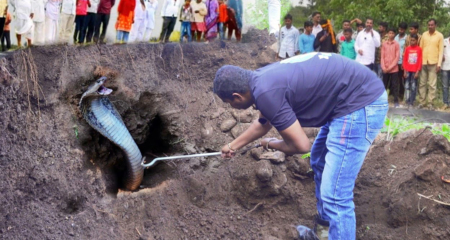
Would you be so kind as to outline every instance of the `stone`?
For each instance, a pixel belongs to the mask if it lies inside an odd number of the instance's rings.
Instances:
[[[279,151],[274,151],[276,152],[268,152],[261,154],[260,159],[263,160],[269,160],[273,163],[281,163],[285,162],[285,155],[284,153]]]
[[[244,132],[251,124],[247,123],[240,123],[242,124],[238,124],[231,129],[232,136],[235,138],[236,138]]]
[[[263,149],[261,148],[255,148],[251,150],[250,149],[250,153],[251,155],[254,159],[259,161],[260,159],[261,154],[263,153]]]
[[[204,139],[206,138],[210,138],[213,134],[213,128],[211,124],[209,123],[205,123],[201,131],[201,135]]]
[[[439,180],[443,173],[445,171],[448,169],[446,164],[445,163],[440,161],[433,158],[429,158],[419,164],[414,170],[414,175],[418,178],[424,181],[434,181]]]
[[[225,109],[221,107],[219,108],[218,108],[216,112],[211,115],[211,119],[214,119],[220,117],[225,111]]]
[[[308,138],[315,138],[317,135],[320,129],[321,128],[303,128],[303,129],[305,133]]]
[[[256,175],[258,179],[262,182],[266,182],[270,181],[273,175],[273,170],[271,165],[269,161],[267,160],[263,160],[259,162],[258,161],[258,165],[256,169]]]
[[[234,119],[227,119],[223,121],[220,126],[220,130],[223,132],[227,132],[231,130],[235,125],[236,127],[237,121]]]
[[[238,110],[234,110],[231,112],[233,116],[238,122],[245,123],[250,123],[252,122],[254,117],[253,112],[249,109],[245,110],[239,111]]]
[[[197,152],[195,148],[195,144],[190,143],[186,143],[184,147],[185,150],[190,154],[195,154]]]

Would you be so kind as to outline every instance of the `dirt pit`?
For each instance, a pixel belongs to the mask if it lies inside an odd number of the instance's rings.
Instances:
[[[236,112],[220,101],[211,91],[213,78],[217,69],[225,63],[255,69],[273,61],[274,55],[269,46],[274,42],[261,31],[252,30],[244,38],[243,43],[215,42],[208,44],[148,44],[76,47],[64,46],[39,47],[15,52],[0,62],[0,227],[0,238],[7,239],[296,239],[295,225],[304,224],[311,227],[315,208],[314,184],[307,159],[296,156],[287,157],[278,153],[266,153],[256,150],[230,160],[214,157],[164,162],[146,170],[141,190],[134,192],[119,191],[124,156],[115,146],[88,126],[80,116],[77,106],[81,94],[98,75],[107,74],[113,79],[105,85],[115,90],[110,97],[144,155],[149,159],[159,156],[219,151],[221,146],[240,134],[257,115],[255,110]],[[367,157],[355,187],[355,197],[358,239],[450,239],[450,206],[450,185],[441,181],[441,175],[450,179],[450,144],[443,137],[433,136],[428,129],[399,134],[392,142],[384,141],[383,134],[379,136]],[[313,142],[317,129],[308,129],[307,134]],[[273,130],[269,135],[278,136]]]

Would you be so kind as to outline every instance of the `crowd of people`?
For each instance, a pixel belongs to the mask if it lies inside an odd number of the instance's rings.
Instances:
[[[450,107],[448,98],[449,92],[450,64],[450,38],[444,38],[442,33],[436,30],[437,23],[436,19],[428,19],[428,30],[422,34],[419,33],[419,24],[415,22],[409,24],[402,22],[395,28],[389,28],[388,22],[379,22],[377,31],[373,29],[373,19],[367,18],[365,23],[359,19],[347,20],[342,21],[342,28],[336,35],[330,20],[321,19],[321,12],[314,12],[311,16],[311,21],[305,21],[303,29],[296,29],[292,24],[292,16],[288,14],[284,19],[284,24],[278,35],[278,59],[285,59],[297,55],[315,51],[337,53],[357,61],[374,71],[383,82],[386,88],[394,98],[394,107],[413,107],[435,109],[435,103],[437,84],[437,74],[442,73],[443,103],[443,110]],[[356,22],[356,30],[352,29]],[[405,33],[409,29],[409,34]],[[402,100],[404,105],[400,104]]]
[[[22,46],[22,40],[26,41],[26,46],[70,42],[72,36],[74,44],[97,43],[104,43],[112,9],[116,2],[115,0],[0,0],[0,35],[3,51],[11,47],[9,28],[13,15],[18,48]],[[161,9],[161,16],[163,20],[162,30],[159,41],[168,42],[178,19],[181,23],[181,42],[185,38],[189,41],[209,41],[218,37],[223,40],[225,39],[225,32],[228,31],[228,40],[234,34],[238,42],[241,38],[243,7],[243,0],[214,0],[165,0]],[[155,27],[155,18],[159,0],[119,0],[117,9],[118,15],[115,23],[116,37],[116,43],[139,42],[150,42],[152,31]]]

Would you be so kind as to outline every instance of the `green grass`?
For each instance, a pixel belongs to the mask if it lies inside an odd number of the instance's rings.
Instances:
[[[386,139],[390,141],[397,135],[402,132],[405,132],[409,130],[416,129],[421,129],[426,127],[430,127],[433,134],[438,135],[442,135],[450,141],[450,128],[448,124],[443,124],[439,127],[433,127],[429,124],[415,118],[398,117],[390,118],[386,117],[383,129],[380,131],[387,134]]]

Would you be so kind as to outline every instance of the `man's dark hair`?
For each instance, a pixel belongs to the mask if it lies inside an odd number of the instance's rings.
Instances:
[[[314,17],[319,14],[321,14],[321,13],[317,11],[312,13],[312,17]]]
[[[388,27],[388,23],[386,22],[380,22],[379,25],[384,27],[386,30]]]
[[[329,22],[325,19],[320,19],[322,20],[318,23],[321,25],[326,24]]]
[[[430,19],[429,19],[427,23],[431,22],[432,20],[436,26],[437,24],[437,23],[436,19],[432,18]]]
[[[413,22],[410,24],[410,28],[411,27],[415,29],[419,29],[419,24],[417,22]]]
[[[287,14],[286,16],[285,14],[284,20],[289,20],[287,19],[292,20],[292,15],[291,14]]]
[[[405,29],[405,31],[408,27],[407,23],[403,22],[402,21],[399,25],[400,30],[401,29]]]
[[[363,23],[357,23],[356,27],[357,26],[358,29],[361,25],[361,27],[365,28],[365,24]]]
[[[389,33],[387,32],[393,32],[395,34],[396,33],[396,29],[392,28],[390,28],[385,32]]]
[[[313,26],[313,23],[310,21],[305,21],[304,24],[304,28],[308,27]]]
[[[414,38],[414,39],[418,40],[418,38],[419,38],[417,34],[412,34],[411,33],[410,38]]]
[[[369,20],[371,20],[373,23],[373,18],[369,17],[368,18],[367,16],[366,21]]]
[[[346,33],[348,32],[352,34],[353,32],[354,31],[350,28],[346,29],[345,28],[343,32]]]
[[[345,21],[344,19],[342,23],[347,23],[345,22],[351,23],[351,21],[347,19]]]
[[[216,73],[214,81],[214,85],[213,89],[214,93],[218,95],[222,99],[226,99],[233,100],[233,93],[238,93],[243,94],[250,90],[249,83],[252,78],[254,72],[235,66],[229,65],[225,65],[220,68]]]

